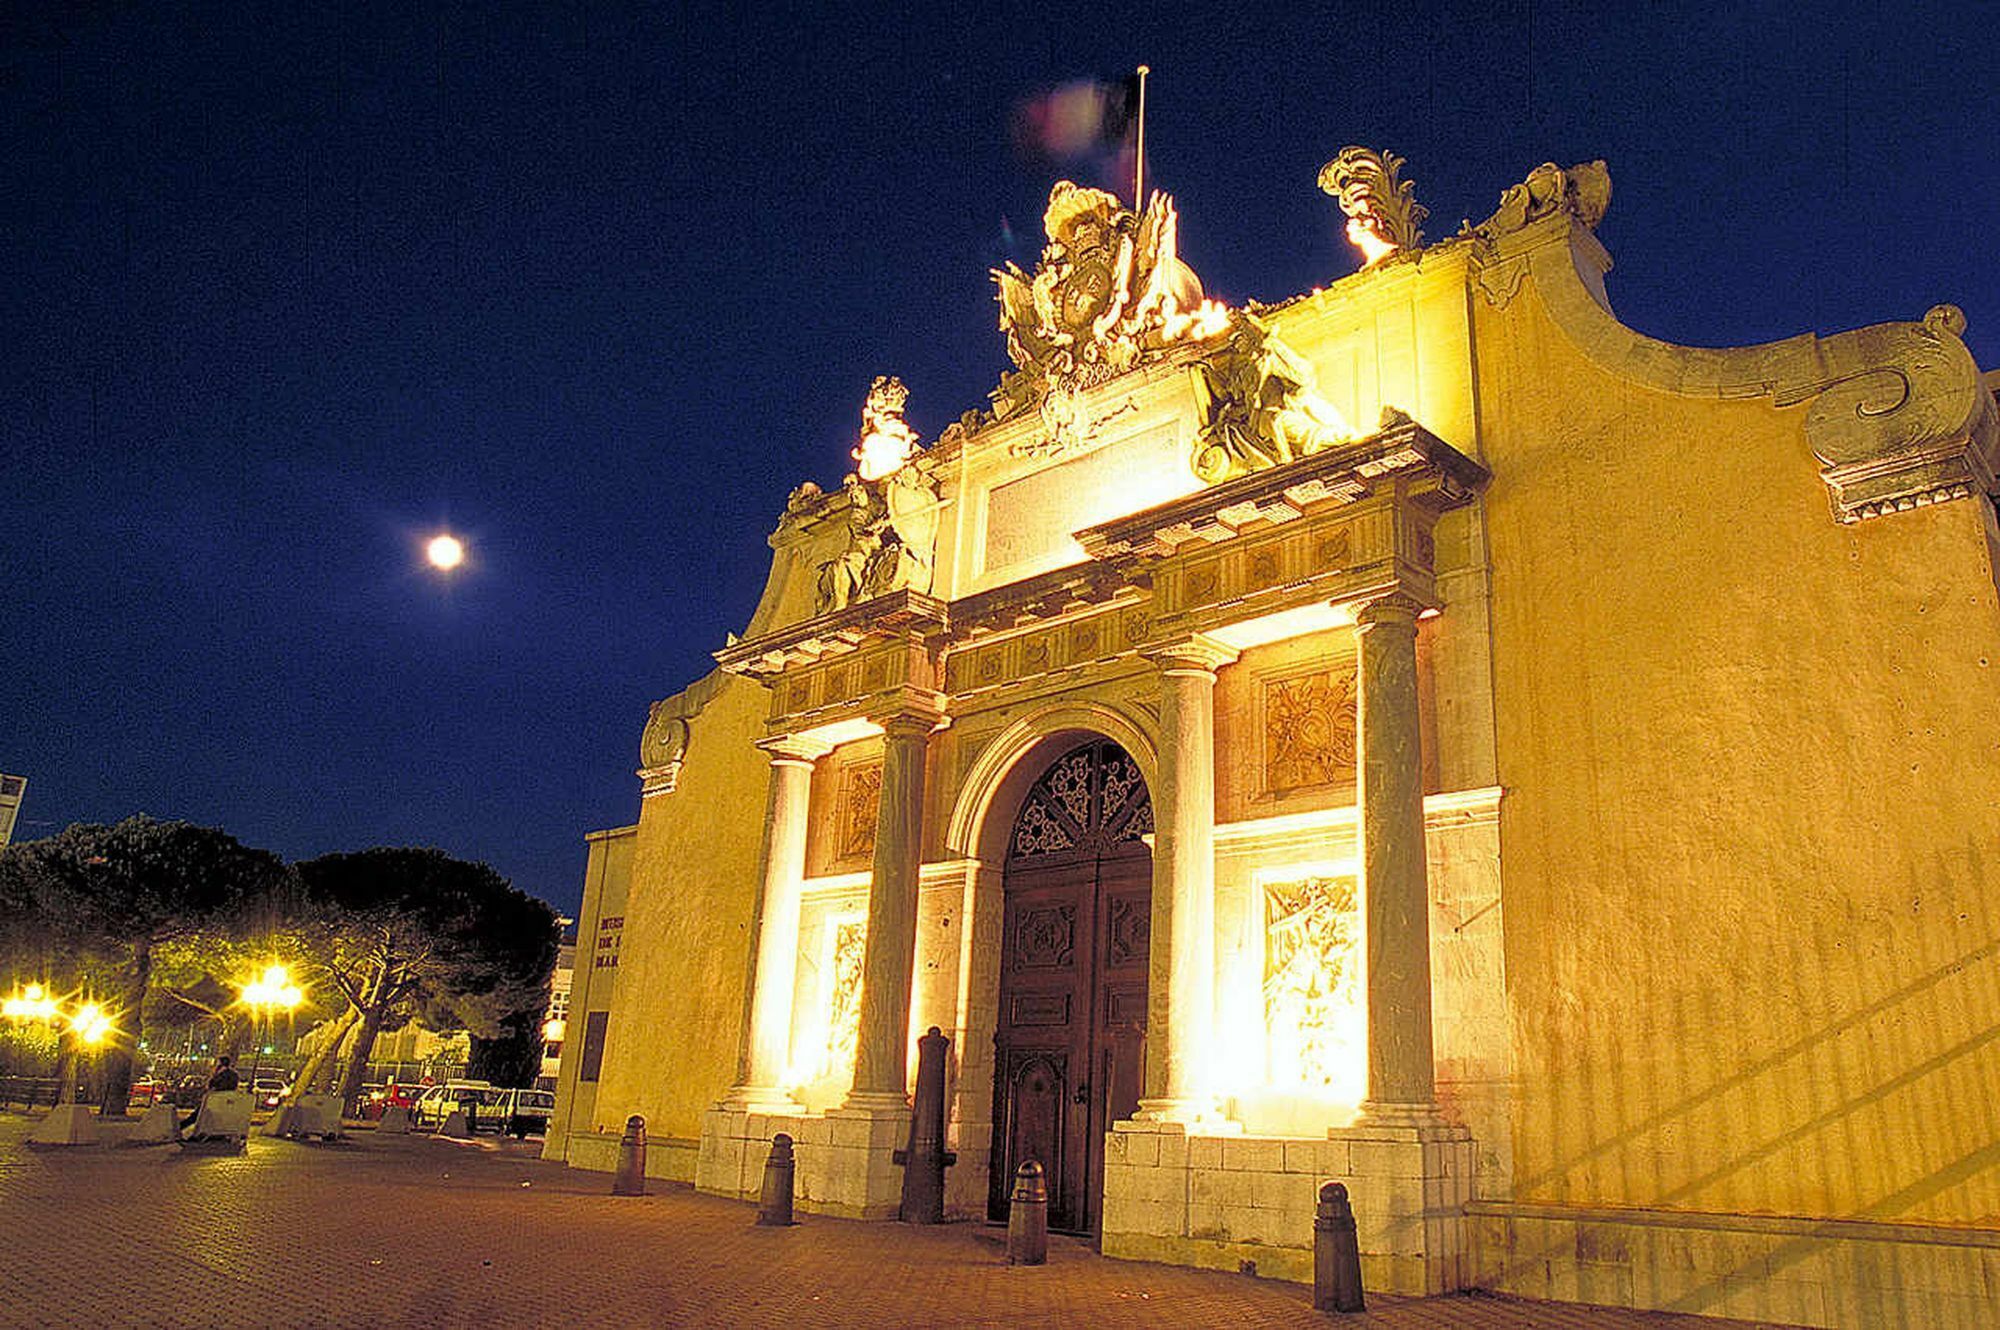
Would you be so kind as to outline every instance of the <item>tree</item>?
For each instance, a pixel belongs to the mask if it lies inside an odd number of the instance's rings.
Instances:
[[[159,950],[203,935],[239,940],[274,928],[290,895],[291,873],[277,855],[246,847],[221,830],[138,815],[112,825],[77,824],[52,837],[0,851],[10,865],[0,876],[19,875],[0,908],[21,908],[19,894],[24,887],[31,916],[0,928],[0,933],[19,938],[39,930],[74,969],[79,980],[116,1012],[117,1038],[104,1055],[102,1112],[123,1115],[129,1102],[133,1052],[144,1033],[146,999]]]
[[[489,866],[451,858],[437,849],[382,848],[329,855],[298,865],[304,910],[297,936],[301,952],[352,1011],[341,1019],[357,1024],[338,1091],[345,1100],[359,1092],[377,1035],[423,1015],[436,1024],[461,1023],[478,1037],[500,1037],[505,1023],[532,1002],[545,1003],[557,942],[556,918],[548,906],[515,890]]]

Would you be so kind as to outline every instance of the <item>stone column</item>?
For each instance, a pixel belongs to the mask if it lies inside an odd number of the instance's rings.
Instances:
[[[1158,664],[1161,678],[1159,788],[1153,792],[1155,827],[1151,911],[1146,1090],[1138,1115],[1143,1120],[1188,1122],[1215,1116],[1208,1076],[1214,987],[1214,733],[1213,696],[1216,670],[1236,658],[1236,652],[1198,634],[1187,640],[1148,653]]]
[[[1377,1123],[1420,1125],[1437,1121],[1433,1060],[1429,917],[1416,648],[1416,622],[1421,604],[1394,593],[1363,606],[1357,618],[1360,842],[1365,910],[1368,1066],[1363,1119]]]
[[[907,1107],[907,1065],[910,1007],[914,971],[927,740],[939,717],[927,712],[898,713],[883,720],[885,750],[868,913],[854,1080],[844,1107],[860,1109],[902,1109]]]
[[[762,864],[761,904],[746,1054],[741,1080],[723,1103],[770,1112],[801,1111],[782,1083],[789,1058],[811,775],[815,760],[829,750],[824,743],[787,737],[759,744],[772,756]]]

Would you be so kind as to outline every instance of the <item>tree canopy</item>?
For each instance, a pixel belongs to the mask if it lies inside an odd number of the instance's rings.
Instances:
[[[49,838],[0,850],[3,909],[26,912],[3,929],[18,954],[39,944],[49,977],[100,996],[116,1013],[117,1036],[105,1058],[103,1108],[121,1114],[128,1101],[133,1051],[144,1032],[146,1000],[159,950],[207,936],[230,942],[275,929],[286,913],[293,877],[278,855],[245,846],[219,829],[137,815],[113,825],[76,824]]]

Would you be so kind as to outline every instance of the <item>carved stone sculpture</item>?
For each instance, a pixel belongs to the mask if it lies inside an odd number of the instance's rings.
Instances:
[[[909,392],[899,377],[876,376],[864,404],[862,434],[851,455],[863,480],[872,481],[888,476],[905,465],[918,452],[919,436],[902,417]]]
[[[1199,478],[1209,484],[1281,464],[1352,440],[1356,435],[1337,408],[1318,393],[1312,367],[1276,337],[1256,317],[1239,312],[1225,345],[1215,354],[1190,367],[1199,427],[1192,467]]]
[[[854,472],[845,477],[841,493],[831,501],[846,539],[838,555],[819,566],[815,590],[815,614],[830,613],[866,599],[904,588],[928,593],[932,583],[937,524],[937,494],[917,467],[906,465],[882,480],[870,483]]]
[[[1199,279],[1177,258],[1177,217],[1168,197],[1155,191],[1142,216],[1125,207],[1110,193],[1062,180],[1052,189],[1044,220],[1048,242],[1032,275],[1012,264],[993,272],[1001,310],[999,323],[1019,373],[1005,376],[994,396],[994,416],[1004,419],[1031,405],[1041,407],[1052,392],[1068,398],[1136,366],[1144,357],[1182,339],[1215,336],[1226,326],[1226,311],[1204,299]],[[1049,427],[1058,433],[1075,412],[1059,411]]]
[[[1612,190],[1605,162],[1598,160],[1563,169],[1546,162],[1529,173],[1525,180],[1503,191],[1497,211],[1471,231],[1491,240],[1558,212],[1568,212],[1588,227],[1595,227],[1607,210]]]
[[[1429,211],[1415,201],[1412,184],[1398,177],[1404,160],[1394,154],[1350,145],[1322,167],[1317,180],[1321,189],[1336,199],[1347,218],[1346,237],[1362,251],[1370,267],[1395,253],[1417,250],[1422,240],[1421,224]]]

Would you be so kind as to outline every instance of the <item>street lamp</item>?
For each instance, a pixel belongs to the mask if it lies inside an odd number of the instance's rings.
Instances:
[[[280,964],[272,964],[265,969],[260,977],[243,986],[240,1000],[256,1012],[259,1022],[282,1010],[288,1015],[304,1001],[304,992],[292,982],[286,968]],[[261,1038],[257,1041],[251,1076],[251,1088],[254,1093],[256,1072],[261,1065],[263,1046]]]

